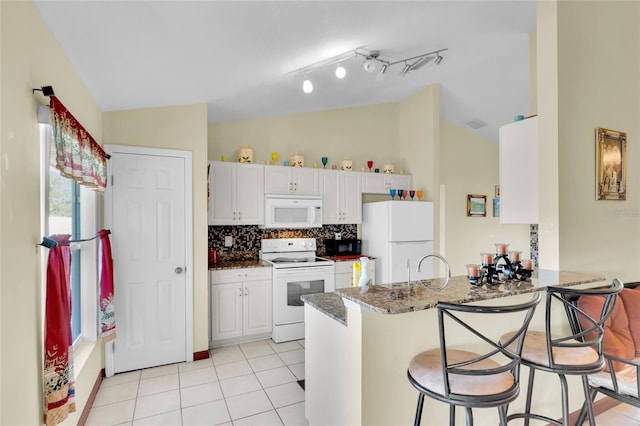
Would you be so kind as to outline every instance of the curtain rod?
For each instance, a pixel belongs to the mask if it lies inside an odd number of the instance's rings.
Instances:
[[[58,243],[53,239],[49,237],[45,236],[40,244],[37,245],[42,246],[43,246],[50,249],[58,245]],[[97,234],[91,238],[74,240],[69,240],[68,243],[78,243],[91,241],[97,238],[98,236]],[[111,234],[111,230],[106,230],[107,234]]]

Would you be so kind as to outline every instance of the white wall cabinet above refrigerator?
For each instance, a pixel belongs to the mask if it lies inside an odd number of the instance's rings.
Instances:
[[[405,189],[407,190],[412,189],[412,175],[406,175],[379,173],[361,172],[362,180],[362,193],[367,194],[374,194],[389,195],[389,189]]]
[[[319,171],[320,181],[320,190],[322,194],[322,219],[323,225],[330,224],[359,224],[362,220],[362,202],[361,179],[359,172],[332,170],[326,170],[324,169]]]
[[[265,194],[282,194],[317,195],[320,193],[319,186],[319,177],[317,169],[309,168],[290,167],[273,165],[274,166],[267,165],[264,172],[265,178]]]
[[[507,224],[538,224],[538,117],[527,119],[501,126],[499,132],[500,199],[500,223]]]
[[[260,225],[264,223],[264,165],[213,161],[210,163],[209,178],[209,187],[210,193],[209,200],[208,225]]]

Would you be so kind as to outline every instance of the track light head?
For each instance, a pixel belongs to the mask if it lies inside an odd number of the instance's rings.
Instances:
[[[304,79],[302,87],[303,88],[303,92],[307,94],[311,93],[313,90],[313,85],[306,75],[304,75]]]
[[[376,77],[377,82],[378,81],[382,81],[384,78],[386,70],[387,70],[388,66],[387,64],[383,64],[380,70],[380,71]]]
[[[346,75],[346,69],[340,65],[340,62],[338,62],[335,72],[336,77],[339,79],[343,79]]]
[[[376,63],[378,56],[379,58],[380,52],[377,50],[373,50],[369,52],[369,53],[365,58],[362,64],[363,67],[365,71],[370,73],[374,71],[376,67]]]
[[[438,65],[442,62],[443,58],[438,52],[436,59],[435,60],[435,64]]]

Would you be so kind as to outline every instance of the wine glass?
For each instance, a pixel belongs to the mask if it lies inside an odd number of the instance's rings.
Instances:
[[[389,191],[392,198],[392,201],[395,197],[396,193],[396,189],[390,189]]]
[[[277,164],[277,159],[278,161],[279,156],[278,152],[272,152],[271,155],[271,159],[272,159],[274,164]]]
[[[412,201],[415,195],[415,190],[409,190],[409,195],[411,199]]]
[[[405,199],[406,201],[406,197],[408,196],[408,190],[404,190],[403,193],[402,197],[404,201]]]
[[[418,190],[417,189],[416,194],[419,200],[421,200],[423,195],[423,191],[422,190]]]
[[[322,156],[321,161],[323,165],[323,169],[324,167],[325,169],[328,162],[328,157],[323,157]]]
[[[368,160],[367,163],[368,169],[369,167],[369,172],[373,171],[372,170],[373,165],[373,161],[372,160]]]
[[[402,189],[398,189],[397,192],[398,194],[400,199],[402,199],[404,194],[404,190]]]

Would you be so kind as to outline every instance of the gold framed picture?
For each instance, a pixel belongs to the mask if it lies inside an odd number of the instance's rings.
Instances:
[[[626,133],[602,128],[596,128],[596,200],[626,200],[626,149],[627,137]]]
[[[474,217],[474,216],[481,217],[486,217],[486,195],[482,195],[468,194],[467,199],[467,216]]]

